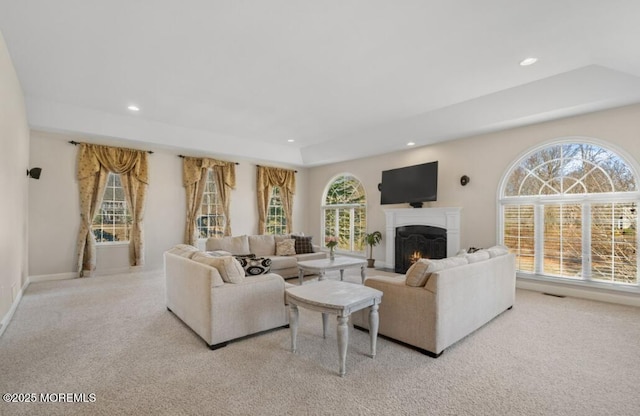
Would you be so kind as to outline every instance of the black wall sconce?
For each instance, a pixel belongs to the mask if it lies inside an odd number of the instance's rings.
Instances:
[[[463,175],[460,179],[460,183],[462,186],[466,186],[470,181],[470,179],[467,175]]]
[[[37,167],[31,169],[27,169],[27,176],[37,180],[40,177],[42,169],[43,168]]]

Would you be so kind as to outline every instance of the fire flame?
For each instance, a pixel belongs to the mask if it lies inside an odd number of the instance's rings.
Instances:
[[[413,264],[422,258],[422,254],[420,252],[416,251],[414,251],[410,257],[410,261],[412,265]]]

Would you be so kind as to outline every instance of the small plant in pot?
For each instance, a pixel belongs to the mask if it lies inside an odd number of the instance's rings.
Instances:
[[[363,241],[369,246],[369,257],[367,260],[368,264],[368,268],[374,268],[375,259],[373,257],[373,247],[379,244],[382,239],[382,235],[380,231],[374,231],[370,233],[365,233],[363,237]]]

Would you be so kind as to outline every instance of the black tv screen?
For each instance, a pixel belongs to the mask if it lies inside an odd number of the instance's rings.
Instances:
[[[382,171],[381,196],[381,204],[390,204],[409,203],[413,206],[421,206],[423,201],[437,201],[438,161],[432,162],[395,169]]]

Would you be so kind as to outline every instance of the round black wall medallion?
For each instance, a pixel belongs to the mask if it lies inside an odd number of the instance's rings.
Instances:
[[[470,179],[467,175],[463,175],[460,179],[460,183],[462,186],[466,186],[470,181]]]

